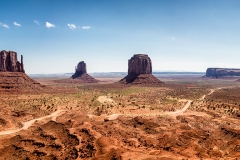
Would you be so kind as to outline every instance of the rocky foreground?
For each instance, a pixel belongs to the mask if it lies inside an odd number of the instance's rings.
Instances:
[[[6,105],[1,109],[0,116],[0,159],[67,159],[104,160],[108,159],[125,160],[131,160],[138,159],[142,160],[159,159],[163,160],[202,159],[237,159],[240,155],[240,150],[239,145],[240,141],[239,100],[240,91],[239,87],[228,89],[222,89],[210,90],[206,88],[199,87],[195,87],[191,84],[177,85],[168,85],[156,87],[126,86],[113,84],[111,85],[93,85],[79,86],[77,93],[72,93],[29,95],[18,95],[17,99],[12,96],[4,96],[0,97],[0,102],[1,106]],[[11,134],[5,134],[9,130],[18,131]],[[29,124],[28,120],[33,124],[26,129],[26,124]],[[230,97],[225,97],[226,93]],[[34,117],[38,120],[34,122]],[[25,122],[21,124],[16,122]]]

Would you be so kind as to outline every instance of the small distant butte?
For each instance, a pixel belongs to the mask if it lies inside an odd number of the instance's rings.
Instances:
[[[82,61],[78,63],[77,67],[75,67],[75,73],[68,79],[56,80],[53,82],[60,83],[78,83],[76,84],[81,83],[95,83],[100,82],[94,78],[88,74],[87,75],[86,63],[83,61]]]

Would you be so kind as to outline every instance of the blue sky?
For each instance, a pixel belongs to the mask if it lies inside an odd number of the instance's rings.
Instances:
[[[75,67],[79,61],[85,61],[87,64],[87,72],[98,72],[127,71],[128,60],[135,54],[148,54],[152,60],[153,66],[153,70],[162,71],[205,71],[207,67],[223,67],[240,68],[240,1],[236,0],[203,0],[199,1],[189,0],[1,0],[0,3],[1,8],[0,13],[0,50],[12,50],[17,52],[20,60],[21,53],[24,57],[24,61],[26,73],[30,74],[45,73],[59,73],[74,72]]]

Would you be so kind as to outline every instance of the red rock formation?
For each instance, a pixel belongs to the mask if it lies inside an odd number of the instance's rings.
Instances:
[[[227,76],[240,76],[240,69],[228,68],[208,68],[206,71],[206,77],[213,77],[217,78]]]
[[[147,56],[149,55],[141,54],[136,54],[138,55],[134,55],[128,62],[128,74],[152,74],[152,68],[151,59]]]
[[[10,88],[12,92],[13,91],[35,90],[39,91],[39,90],[43,89],[44,86],[43,86],[39,83],[33,80],[25,74],[23,62],[23,57],[21,54],[21,61],[20,63],[17,59],[17,53],[13,51],[8,51],[2,50],[0,53],[0,93],[4,93],[9,91]]]
[[[23,56],[21,54],[21,64],[20,62],[21,69],[18,69],[25,73],[23,60]]]
[[[152,68],[151,59],[147,56],[149,55],[141,54],[136,54],[138,55],[134,55],[128,62],[128,75],[124,78],[119,81],[121,83],[125,83],[142,84],[160,84],[164,82],[162,82],[154,76],[152,74]]]
[[[91,76],[87,74],[86,65],[87,64],[83,62],[85,61],[80,61],[82,62],[79,62],[75,70],[75,73],[72,75],[70,79],[56,80],[53,82],[60,83],[95,83],[99,82],[99,81],[95,79]]]
[[[86,68],[86,63],[83,62],[85,61],[82,61],[78,63],[76,70],[79,72],[83,73],[87,73]]]
[[[21,64],[17,59],[17,53],[13,51],[8,51],[8,52],[4,50],[3,49],[0,53],[0,72],[25,72],[23,66],[23,57],[21,54]]]
[[[75,72],[72,76],[73,79],[77,78],[84,74],[85,73],[87,73],[86,68],[86,63],[83,62],[85,61],[80,61],[82,62],[79,62],[75,70]]]

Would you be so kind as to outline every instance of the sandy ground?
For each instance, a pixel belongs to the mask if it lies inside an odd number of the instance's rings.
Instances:
[[[97,100],[101,103],[103,104],[106,103],[111,103],[109,104],[114,103],[115,103],[113,99],[112,101],[112,99],[107,97],[108,96],[99,96]]]
[[[233,82],[222,80],[220,82],[216,80],[188,79],[176,79],[172,78],[162,86],[127,86],[107,85],[109,83],[88,85],[70,85],[58,86],[48,81],[44,81],[49,85],[55,87],[52,91],[56,89],[56,93],[9,95],[1,95],[0,100],[0,159],[83,159],[87,160],[104,159],[119,159],[127,160],[140,159],[144,160],[155,159],[166,159],[170,160],[179,159],[235,159],[240,157],[240,133],[239,108],[240,88],[232,86]],[[58,87],[64,87],[59,93]],[[240,86],[236,82],[235,86]],[[206,83],[206,87],[202,84]],[[225,97],[229,95],[227,99]]]
[[[135,114],[137,115],[131,114],[113,114],[109,115],[104,118],[106,120],[114,120],[118,118],[120,116],[128,116],[132,117],[141,116],[157,116],[168,115],[172,115],[177,116],[175,115],[180,115],[186,111],[188,109],[192,102],[192,100],[180,99],[182,100],[178,100],[182,102],[187,102],[184,107],[180,110],[172,112],[164,112],[159,114],[155,113],[145,114]],[[42,117],[30,120],[26,122],[22,122],[22,127],[18,129],[13,130],[9,130],[0,132],[0,135],[6,135],[16,133],[22,130],[25,130],[32,126],[35,122],[39,121],[43,121],[45,119],[51,118],[51,120],[56,121],[56,117],[57,117],[63,114],[67,110],[57,110],[49,115]],[[115,103],[113,99],[106,97],[108,96],[100,96],[96,99],[102,104],[107,103],[113,104]],[[211,90],[211,92],[207,95],[211,95],[214,91],[215,90]],[[206,95],[203,95],[201,99],[204,99]],[[89,115],[90,118],[94,117],[92,116],[94,115]]]
[[[27,129],[33,125],[34,125],[35,122],[39,121],[43,121],[43,120],[51,118],[51,120],[56,121],[56,117],[57,117],[64,113],[65,112],[67,111],[62,110],[58,110],[49,115],[42,117],[30,120],[31,121],[22,122],[22,127],[18,129],[12,130],[8,130],[0,132],[0,135],[6,135],[16,133],[22,130],[26,130]]]

